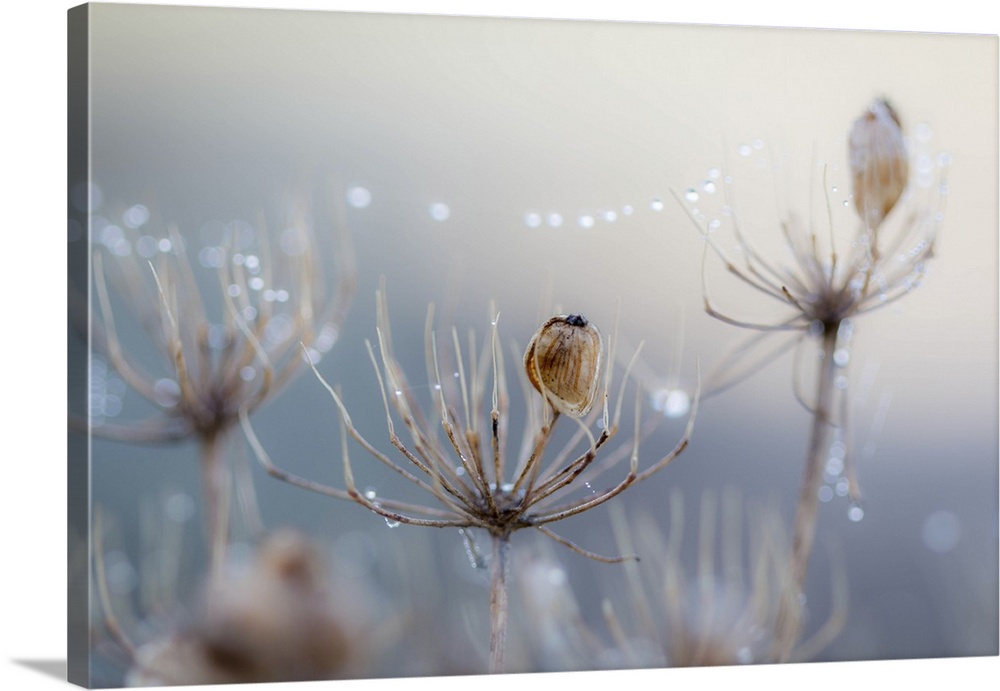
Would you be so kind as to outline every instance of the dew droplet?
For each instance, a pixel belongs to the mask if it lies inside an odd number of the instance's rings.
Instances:
[[[925,546],[935,552],[943,554],[952,550],[958,543],[961,533],[961,523],[955,514],[946,510],[936,510],[925,518],[922,530],[922,539]]]
[[[178,383],[172,379],[164,378],[156,381],[153,388],[153,394],[155,402],[162,407],[172,407],[176,405],[180,397],[180,389]]]
[[[826,474],[832,478],[838,477],[844,470],[844,460],[835,456],[830,456],[827,460],[825,467]]]
[[[195,503],[191,496],[182,492],[176,492],[165,499],[164,506],[166,515],[169,520],[176,523],[184,523],[191,519],[195,512]]]
[[[370,501],[374,500],[377,495],[376,489],[373,487],[367,487],[364,491],[364,496]]]
[[[326,324],[321,330],[315,342],[315,347],[321,352],[328,352],[338,340],[339,334],[337,327],[331,324]]]
[[[207,246],[200,249],[198,253],[198,260],[200,265],[206,268],[219,268],[223,266],[225,258],[225,254],[221,247]]]
[[[562,226],[563,222],[563,218],[561,214],[555,212],[551,212],[547,217],[547,222],[550,227],[558,227]]]
[[[833,489],[827,485],[822,485],[817,492],[818,498],[821,502],[828,502],[832,500],[834,495]]]
[[[662,200],[658,198],[654,198],[650,203],[650,208],[654,211],[658,212],[663,210],[664,204]]]
[[[486,559],[479,551],[476,545],[468,531],[464,529],[459,529],[459,532],[463,539],[463,545],[471,566],[475,570],[480,570],[486,568]]]
[[[655,411],[662,413],[666,417],[673,418],[680,417],[688,413],[690,409],[690,396],[684,391],[680,389],[675,389],[664,388],[654,391],[651,395],[651,405]]]
[[[696,202],[699,198],[699,194],[694,188],[690,188],[684,192],[684,199],[690,202]]]
[[[578,217],[578,225],[583,228],[587,228],[588,229],[593,227],[595,223],[595,220],[593,216],[588,214],[583,214]]]
[[[356,186],[348,189],[346,193],[346,199],[349,206],[360,209],[366,208],[370,205],[372,198],[371,192],[367,189],[360,186]]]
[[[848,511],[848,518],[853,522],[858,522],[862,520],[864,516],[864,511],[862,507],[857,505],[852,505]]]
[[[743,157],[747,157],[751,156],[752,152],[752,146],[745,144],[738,146],[738,154]]]
[[[391,519],[385,516],[385,522],[388,528],[392,529],[397,527],[400,525],[400,521]]]
[[[542,219],[541,215],[535,212],[529,212],[524,215],[524,221],[525,225],[531,228],[536,228],[540,227],[542,223]]]
[[[437,202],[430,205],[429,209],[430,217],[436,221],[442,222],[448,219],[450,216],[451,211],[449,206],[441,202]]]
[[[134,229],[138,228],[146,223],[149,218],[149,212],[148,208],[140,204],[135,204],[123,213],[123,223],[128,227]]]
[[[104,557],[107,586],[114,594],[125,595],[131,593],[138,584],[138,575],[126,556],[120,551],[115,550],[107,553]]]

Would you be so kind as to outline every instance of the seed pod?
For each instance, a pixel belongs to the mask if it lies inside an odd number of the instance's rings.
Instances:
[[[600,375],[602,342],[599,330],[582,315],[573,314],[552,317],[542,325],[532,338],[525,352],[524,362],[529,381],[557,411],[576,417],[580,417],[590,411],[596,397]]]
[[[885,101],[880,99],[874,102],[865,113],[856,120],[850,132],[849,145],[849,161],[853,176],[853,194],[856,209],[864,222],[875,229],[895,205],[905,189],[908,179],[908,156],[899,118],[893,108]]]

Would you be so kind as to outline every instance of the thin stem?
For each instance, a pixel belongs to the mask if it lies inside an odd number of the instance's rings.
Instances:
[[[507,581],[509,568],[508,563],[509,535],[492,535],[491,583],[490,590],[490,605],[491,623],[490,646],[490,673],[503,673],[508,606],[508,592]]]
[[[219,433],[201,438],[201,474],[203,497],[203,508],[211,574],[215,577],[221,574],[225,550],[228,539],[228,506],[229,472],[225,465],[224,453],[226,432]]]
[[[778,620],[776,642],[778,660],[787,661],[799,636],[801,623],[801,609],[798,596],[803,590],[814,540],[819,499],[818,492],[825,466],[827,442],[831,426],[835,371],[834,354],[836,347],[838,329],[827,325],[822,338],[822,361],[818,375],[816,400],[813,409],[813,422],[795,517],[790,567],[791,583],[795,597],[784,598]]]

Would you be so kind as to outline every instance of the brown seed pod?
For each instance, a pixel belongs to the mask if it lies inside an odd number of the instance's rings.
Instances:
[[[853,176],[853,193],[856,210],[864,221],[873,228],[877,227],[898,201],[908,182],[908,156],[899,117],[893,108],[885,100],[877,100],[855,122],[850,133],[849,146],[850,165]]]
[[[556,410],[574,417],[584,416],[590,410],[596,397],[600,376],[602,343],[599,330],[582,315],[572,314],[552,317],[543,324],[532,338],[525,352],[524,363],[529,381]]]

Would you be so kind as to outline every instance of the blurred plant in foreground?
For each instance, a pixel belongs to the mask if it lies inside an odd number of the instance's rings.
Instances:
[[[508,465],[510,412],[505,361],[498,343],[497,313],[493,311],[491,335],[479,349],[470,330],[467,364],[457,330],[451,330],[456,377],[452,388],[442,380],[437,338],[433,328],[433,304],[428,311],[425,330],[428,387],[433,393],[433,413],[425,415],[395,357],[384,287],[377,294],[377,333],[381,370],[372,343],[366,343],[383,401],[390,443],[407,462],[398,464],[356,430],[341,395],[315,372],[333,398],[340,413],[343,464],[346,489],[333,488],[297,476],[276,466],[258,441],[246,415],[241,416],[249,442],[269,474],[303,488],[356,502],[382,517],[391,525],[405,524],[460,529],[469,541],[471,528],[483,529],[491,538],[490,671],[503,672],[508,603],[508,548],[511,535],[518,530],[532,528],[581,554],[600,561],[619,562],[627,557],[607,558],[589,552],[551,531],[548,525],[599,506],[670,464],[688,445],[696,414],[696,401],[680,441],[671,451],[640,472],[639,467],[640,392],[636,392],[635,435],[629,455],[629,467],[625,477],[606,490],[572,498],[573,483],[590,470],[602,473],[614,465],[593,464],[600,449],[617,434],[628,371],[623,376],[613,414],[608,408],[613,366],[607,364],[601,385],[601,361],[613,363],[614,337],[606,347],[596,327],[579,314],[550,318],[537,332],[526,350],[521,380],[526,406],[526,421],[513,470]],[[379,461],[431,495],[439,505],[429,506],[393,500],[358,490],[348,452],[348,436]],[[577,424],[575,432],[547,462],[545,451],[562,416]],[[410,435],[406,443],[396,433],[393,411]],[[601,429],[596,439],[590,429],[600,416]],[[592,406],[600,396],[604,406]],[[534,397],[529,384],[541,395]],[[485,382],[492,373],[492,387]],[[436,431],[439,424],[445,440]]]
[[[188,255],[188,241],[172,226],[165,237],[130,237],[118,226],[103,227],[98,238],[107,250],[94,252],[93,278],[101,319],[93,318],[93,344],[127,385],[159,409],[152,418],[118,425],[103,420],[75,421],[98,436],[125,442],[159,443],[193,439],[199,444],[205,528],[213,572],[219,569],[229,534],[229,494],[233,473],[225,455],[239,411],[251,412],[278,393],[302,368],[300,342],[317,355],[333,346],[355,290],[356,274],[348,233],[340,218],[334,224],[336,285],[331,293],[318,260],[318,242],[300,201],[293,224],[277,238],[270,237],[261,218],[255,227],[243,222],[230,223],[217,244],[199,248],[196,265]],[[144,351],[120,340],[112,303],[116,299],[124,302],[133,320],[141,326],[158,359],[156,374],[143,368]],[[236,486],[252,532],[261,530],[248,466],[244,468]],[[127,222],[125,227],[140,228],[146,220]]]
[[[828,620],[806,641],[798,640],[799,632],[790,630],[781,623],[789,610],[801,618],[805,605],[788,569],[787,537],[780,514],[774,508],[744,509],[736,491],[723,492],[721,502],[713,492],[703,495],[699,514],[696,568],[692,579],[686,571],[681,553],[684,534],[684,505],[682,492],[674,489],[669,498],[669,529],[665,537],[655,519],[647,514],[630,524],[620,510],[613,513],[616,532],[621,548],[641,554],[642,561],[625,565],[628,582],[623,605],[618,597],[606,598],[603,605],[606,622],[615,642],[618,667],[642,667],[729,665],[811,660],[844,628],[847,606],[846,580],[842,573],[833,573],[833,606]]]
[[[149,686],[314,680],[360,676],[371,662],[370,656],[385,642],[385,628],[369,619],[365,602],[369,596],[332,579],[325,564],[322,551],[303,535],[291,529],[273,530],[262,537],[247,555],[230,554],[221,571],[206,579],[193,607],[186,614],[180,602],[176,577],[180,553],[172,549],[153,571],[142,569],[141,616],[132,611],[131,598],[119,593],[113,597],[106,562],[112,553],[105,551],[102,515],[99,508],[95,516],[95,600],[101,604],[101,623],[124,656],[126,686]],[[142,561],[165,550],[161,539],[149,545],[154,551]],[[120,553],[111,568],[121,569]],[[136,634],[146,641],[134,643],[131,636]],[[172,542],[170,533],[157,536]],[[159,591],[150,598],[150,589]]]
[[[793,583],[802,590],[814,539],[818,498],[832,430],[845,422],[846,398],[842,399],[843,408],[839,413],[835,404],[837,369],[846,366],[854,318],[893,303],[919,287],[925,272],[925,262],[932,257],[943,209],[926,209],[914,195],[907,195],[910,178],[907,145],[899,117],[885,100],[877,100],[855,121],[849,134],[848,151],[857,226],[846,252],[838,251],[825,166],[823,180],[829,239],[821,238],[812,222],[806,230],[793,214],[779,224],[792,261],[788,265],[761,254],[743,231],[734,208],[725,206],[735,232],[736,250],[731,257],[715,232],[720,223],[689,206],[700,196],[693,190],[677,198],[706,240],[704,265],[710,250],[722,260],[726,270],[740,282],[790,309],[790,314],[774,323],[743,322],[716,309],[703,282],[705,312],[726,323],[758,331],[757,335],[723,360],[717,371],[725,376],[708,384],[707,396],[722,390],[752,373],[761,362],[812,337],[820,340],[819,367],[813,396],[796,393],[812,416],[812,427],[795,518],[790,565]],[[783,647],[776,659],[788,659],[800,625],[797,609],[788,607],[780,625],[788,628],[776,637]],[[792,332],[794,337],[759,359],[746,357],[767,335],[777,332]],[[854,503],[861,500],[851,463],[846,464],[849,491]]]

